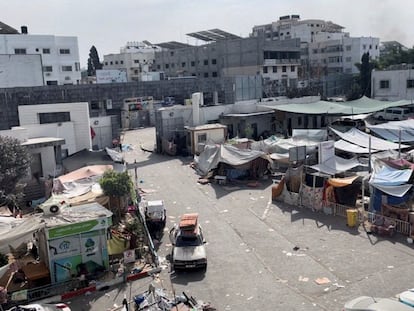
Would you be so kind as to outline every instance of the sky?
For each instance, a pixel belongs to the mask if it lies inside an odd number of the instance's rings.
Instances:
[[[3,0],[0,5],[1,21],[20,31],[20,26],[27,25],[29,34],[35,34],[65,36],[76,36],[78,39],[81,67],[86,68],[89,51],[94,44],[102,61],[105,54],[117,53],[129,41],[147,41],[154,43],[173,41],[199,45],[204,42],[189,38],[187,33],[218,28],[243,37],[247,37],[255,25],[267,24],[278,20],[280,16],[296,14],[303,19],[319,19],[331,21],[345,27],[344,31],[349,32],[351,37],[379,37],[381,41],[396,40],[410,48],[414,46],[414,0],[408,0],[205,0],[15,0],[9,1]]]

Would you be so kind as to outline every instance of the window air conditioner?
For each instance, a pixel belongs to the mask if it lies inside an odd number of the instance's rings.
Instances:
[[[55,202],[48,204],[42,206],[43,211],[44,215],[54,215],[59,214],[62,208],[65,204],[65,202],[63,201],[61,202]]]

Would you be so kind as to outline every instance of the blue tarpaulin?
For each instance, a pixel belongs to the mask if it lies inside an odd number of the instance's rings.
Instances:
[[[375,185],[384,186],[394,186],[401,185],[405,183],[409,180],[411,176],[413,171],[410,169],[400,170],[392,168],[387,166],[383,166],[381,170],[375,173],[371,177],[370,182],[375,188]]]

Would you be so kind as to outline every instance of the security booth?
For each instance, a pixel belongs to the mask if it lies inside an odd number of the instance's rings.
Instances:
[[[101,205],[95,202],[93,203],[77,206],[68,206],[60,208],[57,214],[45,215],[46,226],[38,232],[38,239],[40,256],[49,258],[44,262],[48,262],[51,283],[63,282],[82,275],[88,278],[93,278],[101,272],[107,271],[109,267],[109,258],[107,246],[108,230],[112,224],[112,213]]]

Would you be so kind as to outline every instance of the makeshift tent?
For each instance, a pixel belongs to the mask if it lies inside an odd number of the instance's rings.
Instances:
[[[371,113],[391,107],[404,106],[411,104],[411,102],[409,101],[388,102],[372,99],[365,96],[361,98],[353,101],[345,102],[338,102],[320,101],[309,103],[293,103],[277,105],[273,106],[269,105],[261,105],[261,106],[281,111],[304,114],[316,114],[325,115],[329,114],[342,115],[353,115]]]
[[[355,128],[351,129],[347,132],[343,133],[332,128],[330,128],[335,134],[344,140],[356,145],[367,148],[370,148],[374,150],[395,150],[400,149],[411,147],[407,145],[401,145],[384,140],[370,135],[359,130]],[[353,150],[348,150],[351,152]]]
[[[311,168],[322,173],[328,174],[329,175],[333,175],[350,170],[358,166],[365,166],[365,165],[359,162],[357,158],[349,159],[345,159],[338,156],[335,156],[322,163],[311,166],[309,167]]]
[[[375,125],[367,125],[368,128],[377,135],[389,141],[396,142],[414,142],[414,119],[407,119],[409,120],[397,121],[393,121]]]
[[[404,159],[382,159],[383,162],[390,167],[397,169],[409,169],[413,170],[414,168],[414,163],[408,161]]]
[[[335,149],[341,150],[344,151],[351,153],[358,154],[369,154],[370,151],[369,148],[362,147],[346,141],[341,139],[339,140],[334,142]],[[375,153],[381,151],[376,149],[371,148],[371,153]]]
[[[201,175],[205,175],[209,172],[217,167],[219,163],[224,163],[233,166],[237,166],[246,164],[258,158],[262,158],[268,161],[271,161],[270,157],[269,157],[262,151],[246,149],[240,149],[235,147],[231,145],[206,145],[203,152],[198,156],[194,157],[197,169]]]

